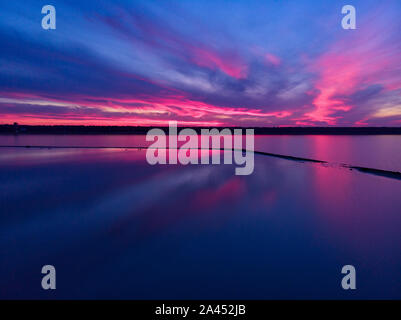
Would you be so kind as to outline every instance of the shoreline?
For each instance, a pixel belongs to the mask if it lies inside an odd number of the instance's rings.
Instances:
[[[52,126],[40,125],[32,125],[4,124],[0,126],[0,135],[51,134],[72,135],[77,134],[100,135],[112,135],[116,134],[133,135],[144,135],[151,129],[158,128],[168,133],[168,127],[149,127],[127,126],[84,126],[56,125]],[[231,130],[238,129],[253,129],[255,135],[401,135],[401,127],[226,127]],[[178,130],[186,128],[190,128],[194,130],[198,133],[203,129],[211,129],[215,128],[220,130],[224,127],[178,127]]]

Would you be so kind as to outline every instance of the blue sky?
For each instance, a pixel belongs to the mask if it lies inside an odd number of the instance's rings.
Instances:
[[[47,3],[39,1],[9,1],[1,4],[0,29],[0,107],[1,123],[57,124],[164,125],[170,120],[176,120],[182,125],[307,126],[311,125],[332,126],[400,126],[401,119],[401,3],[397,1],[320,1],[294,0],[258,1],[179,0],[173,1],[54,1]],[[57,30],[43,30],[41,26],[41,9],[44,4],[51,4],[56,8]],[[341,28],[342,8],[346,3],[356,7],[357,30],[345,30]]]

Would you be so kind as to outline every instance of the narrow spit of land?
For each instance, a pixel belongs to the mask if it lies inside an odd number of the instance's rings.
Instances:
[[[297,157],[288,155],[284,155],[275,153],[271,153],[260,151],[254,151],[255,154],[266,156],[279,158],[284,159],[291,161],[304,162],[310,162],[324,165],[337,166],[348,169],[352,170],[354,169],[360,172],[365,173],[376,175],[393,179],[401,180],[401,172],[365,167],[357,166],[346,164],[337,164],[331,163],[327,161],[307,158]],[[61,146],[39,145],[13,146],[11,145],[0,145],[0,148],[19,148],[52,149],[128,149],[141,150],[150,148],[151,149],[155,149],[155,148],[143,146]],[[197,150],[208,150],[227,151],[227,149],[222,148],[218,149],[214,148],[208,149],[197,148]],[[228,151],[233,151],[252,152],[245,149],[228,149]],[[174,148],[177,150],[179,148]]]

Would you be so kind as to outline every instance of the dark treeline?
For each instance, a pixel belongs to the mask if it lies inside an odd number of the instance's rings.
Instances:
[[[154,127],[124,126],[68,126],[58,125],[50,126],[22,125],[15,124],[13,125],[0,125],[0,134],[145,134]],[[252,128],[248,127],[231,127],[228,129],[255,129],[255,134],[290,135],[315,135],[319,134],[332,135],[369,135],[392,134],[401,134],[401,127],[256,127]],[[203,129],[213,129],[210,127],[192,127],[198,134]],[[167,133],[168,133],[168,127],[159,127]],[[181,129],[179,126],[178,133]]]

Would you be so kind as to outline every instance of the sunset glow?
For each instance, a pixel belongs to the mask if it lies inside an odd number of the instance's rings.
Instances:
[[[167,125],[168,121],[175,120],[181,125],[196,126],[386,126],[398,126],[401,122],[401,21],[397,15],[401,6],[400,1],[353,1],[358,10],[358,26],[356,30],[342,30],[341,25],[341,5],[333,3],[258,1],[243,2],[221,1],[178,1],[158,2],[121,0],[106,4],[90,1],[80,4],[57,0],[57,30],[43,31],[34,1],[27,1],[24,11],[14,2],[5,2],[0,23],[0,38],[2,45],[0,53],[0,123],[118,125],[152,126]]]

